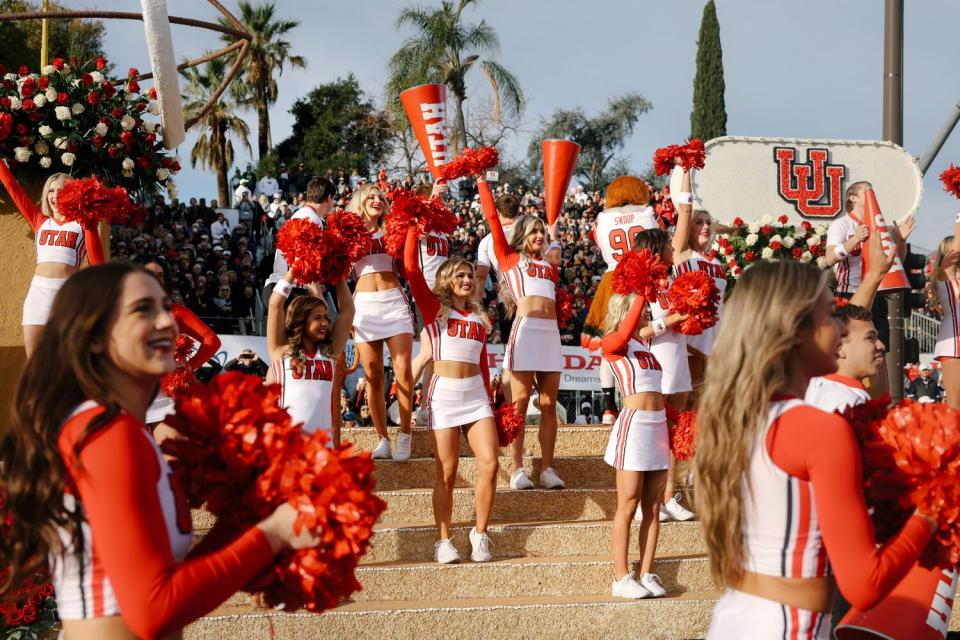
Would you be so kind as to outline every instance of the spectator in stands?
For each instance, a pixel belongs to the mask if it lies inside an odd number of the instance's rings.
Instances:
[[[238,186],[234,191],[233,205],[236,209],[244,199],[249,199],[253,194],[249,187],[249,181],[246,179],[241,179]]]
[[[594,420],[591,403],[587,401],[581,402],[581,411],[575,420],[575,424],[593,424]]]
[[[224,367],[224,371],[240,371],[240,372],[261,377],[265,377],[269,367],[253,350],[245,349],[235,359],[228,361]]]
[[[910,384],[908,390],[909,396],[920,402],[935,402],[940,401],[942,395],[940,387],[932,375],[932,369],[928,366],[924,366],[921,370],[921,375]]]
[[[279,189],[279,185],[276,179],[272,176],[272,171],[268,169],[265,174],[257,183],[255,193],[258,196],[264,195],[271,199],[274,194]]]
[[[367,404],[363,404],[359,409],[359,415],[357,421],[357,425],[361,427],[368,427],[372,426],[372,421],[370,413],[370,409]]]

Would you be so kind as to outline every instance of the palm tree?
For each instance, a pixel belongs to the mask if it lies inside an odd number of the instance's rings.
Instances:
[[[401,91],[412,86],[428,82],[440,82],[446,84],[454,96],[456,107],[455,135],[453,142],[455,150],[468,142],[463,103],[466,99],[466,75],[477,62],[492,87],[494,96],[493,113],[494,122],[499,123],[501,111],[521,116],[525,107],[525,97],[516,77],[491,57],[499,53],[500,43],[496,32],[483,19],[477,24],[463,24],[462,13],[468,6],[476,4],[480,0],[444,0],[438,10],[412,6],[402,9],[396,20],[397,29],[411,25],[418,33],[405,41],[392,57],[389,64],[388,95],[392,103]]]
[[[222,206],[229,206],[231,202],[228,190],[228,170],[234,160],[234,147],[230,137],[237,137],[248,153],[252,154],[249,138],[250,130],[248,124],[236,114],[243,97],[240,93],[243,89],[235,82],[198,122],[199,136],[191,151],[191,166],[195,168],[198,162],[203,170],[213,169],[217,176],[218,199]],[[184,110],[193,113],[197,112],[218,87],[227,71],[227,58],[219,57],[199,66],[186,69],[180,72],[186,82],[183,87]]]
[[[285,66],[306,68],[306,59],[298,55],[291,55],[291,43],[284,39],[290,31],[300,25],[299,20],[281,20],[276,17],[276,4],[272,2],[254,5],[249,0],[239,0],[240,20],[252,37],[243,80],[250,90],[250,97],[257,114],[258,130],[258,153],[260,158],[266,157],[272,146],[272,139],[270,129],[269,106],[277,101],[278,91],[275,75],[282,75]],[[221,38],[228,43],[232,43],[238,38],[224,33]],[[232,27],[225,17],[220,22],[225,26]]]

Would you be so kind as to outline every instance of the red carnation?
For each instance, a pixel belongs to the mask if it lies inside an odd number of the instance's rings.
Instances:
[[[112,83],[105,81],[101,84],[101,88],[103,92],[105,97],[112,98],[116,94],[116,90]]]
[[[20,92],[22,97],[27,98],[32,97],[35,93],[35,88],[33,84],[24,83],[21,87]]]
[[[68,142],[66,146],[66,151],[76,154],[79,150],[79,145],[75,142]]]
[[[96,91],[91,91],[87,97],[87,102],[91,105],[95,105],[99,104],[101,98],[101,94]]]
[[[147,143],[152,145],[156,140],[156,135],[153,133],[149,133],[145,136],[145,140]]]
[[[105,138],[99,134],[95,134],[92,138],[91,141],[94,146],[99,148],[103,146],[105,142]]]
[[[95,61],[95,65],[98,70],[102,70],[106,68],[108,61],[103,57],[97,57]]]
[[[121,141],[125,144],[132,144],[134,140],[134,134],[130,131],[124,131],[120,136]]]
[[[70,56],[70,62],[71,66],[75,67],[79,66],[80,62],[78,57],[74,56]]]
[[[769,247],[775,251],[781,249],[782,245],[780,241],[775,240],[770,243]]]
[[[735,217],[733,221],[733,225],[736,226],[742,226],[744,225],[744,221],[739,217]]]
[[[366,229],[361,217],[356,213],[341,211],[336,211],[327,216],[326,221],[327,229],[341,237],[346,245],[349,258],[352,263],[367,255],[372,243],[372,233]]]
[[[179,162],[178,161],[174,161],[172,167],[171,166],[172,171],[177,172],[181,171],[181,166]]]
[[[53,59],[51,63],[54,68],[58,70],[62,70],[65,65],[65,59],[57,57]]]
[[[81,81],[84,86],[91,86],[93,83],[93,79],[90,73],[84,73],[81,77]]]
[[[45,90],[49,85],[50,80],[48,76],[44,76],[39,79],[38,83],[38,87]]]
[[[465,148],[460,156],[441,166],[441,178],[448,181],[463,177],[482,174],[485,170],[495,167],[499,162],[499,157],[495,148],[489,146],[476,149]]]
[[[131,78],[135,77],[139,75],[139,71],[136,68],[132,67],[128,69],[128,77]]]
[[[798,259],[802,257],[803,251],[800,247],[795,247],[792,249],[792,253],[793,257]]]
[[[29,70],[27,66],[22,64],[19,68],[18,73],[19,71],[19,76],[26,76],[29,74]]]
[[[724,247],[724,253],[727,255],[733,255],[735,251],[734,246],[733,248],[732,244],[729,244]]]
[[[127,190],[121,187],[106,187],[95,177],[82,179],[70,180],[62,187],[57,196],[57,205],[60,212],[67,220],[76,221],[85,226],[95,225],[104,220],[111,220],[125,216],[131,205]]]
[[[111,116],[115,118],[120,118],[123,116],[124,112],[122,108],[123,107],[116,106],[118,107],[114,107],[111,111]]]
[[[753,261],[756,257],[755,253],[753,251],[747,250],[743,255],[745,261],[749,262]]]
[[[137,93],[140,91],[140,87],[138,83],[134,80],[130,80],[127,85],[127,91],[131,93]]]
[[[772,227],[769,225],[764,225],[761,229],[762,233],[765,235],[771,235],[773,231]]]
[[[29,112],[35,110],[36,106],[34,100],[31,98],[25,98],[22,103],[22,108],[25,112]]]
[[[148,94],[150,98],[156,100],[157,98],[157,91],[155,87],[151,87],[148,91]]]
[[[141,112],[145,110],[147,106],[147,104],[143,102],[136,102],[135,107],[136,111]]]
[[[117,158],[121,155],[122,151],[121,147],[115,145],[108,148],[107,151],[108,155],[112,158]]]
[[[784,224],[784,225],[788,223],[789,219],[787,215],[783,215],[779,216],[778,221],[780,224]]]
[[[61,105],[66,105],[69,101],[69,97],[68,93],[64,92],[59,92],[57,95],[57,103]]]
[[[661,262],[658,254],[654,254],[648,249],[627,253],[618,264],[611,278],[611,287],[614,292],[623,295],[638,294],[649,302],[656,301],[659,291],[667,287],[667,267]]]
[[[808,221],[807,222],[806,220],[801,222],[801,226],[804,230],[809,231],[813,229],[813,225]]]
[[[687,170],[695,168],[699,169],[704,167],[705,159],[705,152],[703,143],[698,139],[691,139],[686,145],[673,145],[663,148],[657,149],[653,157],[655,171],[657,175],[665,175],[671,172],[675,163],[675,158],[680,157],[681,165]]]
[[[147,156],[142,156],[136,159],[136,164],[139,169],[145,170],[150,168],[150,158]]]
[[[956,167],[952,164],[940,174],[940,178],[944,186],[944,191],[950,193],[956,197],[960,198],[960,167]]]
[[[10,134],[13,124],[13,116],[9,113],[0,113],[0,142],[5,141]]]
[[[525,428],[525,418],[520,413],[515,404],[511,403],[504,403],[495,410],[495,419],[498,436],[498,443],[501,448],[508,446],[515,440]]]
[[[24,123],[19,123],[15,126],[14,130],[18,136],[25,136],[28,132],[28,128]]]

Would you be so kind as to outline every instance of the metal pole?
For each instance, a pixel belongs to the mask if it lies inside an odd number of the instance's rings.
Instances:
[[[899,145],[903,143],[903,120],[902,116],[903,96],[903,24],[904,0],[885,0],[884,43],[883,112],[883,138]],[[903,293],[896,293],[887,297],[888,315],[890,330],[890,348],[886,359],[890,393],[895,402],[903,398],[903,346],[904,336],[903,309],[904,297]]]
[[[48,64],[49,55],[48,46],[48,38],[49,34],[48,25],[49,22],[47,18],[43,18],[41,23],[42,27],[41,34],[41,54],[40,67],[41,69]],[[49,11],[49,0],[43,0],[42,9],[45,14]]]
[[[941,129],[919,161],[919,166],[922,174],[925,174],[942,148],[945,142],[949,137],[960,119],[960,100],[958,100]]]

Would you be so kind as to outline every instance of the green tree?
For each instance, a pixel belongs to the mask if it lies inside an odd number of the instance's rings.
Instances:
[[[362,175],[368,175],[378,168],[391,148],[391,135],[386,112],[377,109],[361,89],[355,77],[351,74],[346,78],[317,86],[291,107],[290,112],[294,119],[291,135],[277,146],[277,156],[289,165],[304,162],[312,173],[317,174],[330,170],[357,168]]]
[[[713,0],[709,0],[704,8],[699,32],[693,95],[693,107],[690,118],[691,122],[691,138],[698,138],[704,141],[717,137],[726,135],[725,87],[719,24],[716,13],[716,8]]]
[[[234,160],[234,147],[231,138],[237,138],[248,153],[253,153],[249,141],[249,125],[236,113],[240,108],[240,88],[232,85],[200,120],[197,124],[199,136],[191,151],[191,167],[199,165],[203,170],[211,169],[216,173],[219,203],[227,207],[231,202],[229,190],[228,171]],[[202,65],[182,70],[181,74],[185,81],[183,85],[184,109],[191,114],[197,112],[218,87],[227,71],[227,59],[221,56]]]
[[[258,157],[265,157],[272,146],[269,113],[269,107],[277,101],[278,91],[276,76],[282,75],[285,66],[296,68],[306,68],[306,58],[291,53],[291,43],[285,39],[293,29],[300,25],[299,20],[282,20],[276,17],[276,3],[270,2],[255,5],[247,0],[239,0],[240,20],[253,37],[246,62],[246,69],[243,80],[249,89],[250,103],[257,113],[258,131]],[[221,38],[229,44],[238,38],[225,33]],[[219,21],[225,26],[232,26],[225,17]]]
[[[571,110],[556,109],[550,118],[542,121],[540,128],[531,140],[528,156],[532,171],[539,171],[542,164],[541,142],[545,139],[567,139],[581,144],[581,149],[575,173],[589,181],[591,190],[598,190],[611,179],[610,170],[615,167],[620,171],[626,161],[616,160],[617,155],[623,148],[627,138],[631,135],[640,116],[652,109],[652,104],[639,93],[631,93],[609,100],[607,109],[594,117],[588,117],[580,106]]]
[[[495,31],[483,19],[477,24],[463,24],[462,12],[480,0],[444,0],[439,9],[410,6],[401,10],[396,21],[397,28],[413,27],[417,33],[405,41],[391,58],[389,65],[388,102],[393,103],[401,91],[415,85],[431,82],[445,83],[453,94],[456,110],[454,148],[467,144],[467,130],[463,104],[467,97],[467,74],[476,64],[481,69],[491,86],[494,96],[492,115],[497,122],[502,114],[521,116],[526,106],[524,94],[516,77],[491,57],[500,53],[500,41]]]
[[[49,20],[49,58],[60,57],[67,59],[75,57],[85,61],[104,54],[103,40],[105,29],[103,22],[99,20],[54,20]],[[33,71],[39,70],[41,43],[41,20],[24,20],[0,22],[0,62],[10,69],[15,69],[22,65],[27,65]],[[0,12],[16,12],[39,11],[39,3],[22,0],[0,0]],[[59,2],[50,2],[51,13],[64,9]]]

